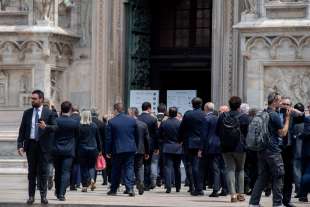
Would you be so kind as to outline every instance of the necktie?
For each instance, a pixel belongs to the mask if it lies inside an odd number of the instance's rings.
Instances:
[[[39,127],[38,127],[39,113],[39,109],[34,109],[36,110],[35,121],[35,140],[38,141],[39,140],[38,133]]]

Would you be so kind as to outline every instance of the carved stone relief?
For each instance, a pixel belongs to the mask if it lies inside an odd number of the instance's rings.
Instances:
[[[53,0],[36,0],[33,2],[34,6],[34,19],[36,23],[43,22],[41,21],[48,22],[53,22],[55,19],[55,10],[54,5],[55,1]]]
[[[0,70],[0,105],[5,106],[7,104],[8,94],[8,77],[7,73],[2,70]]]
[[[264,93],[265,99],[270,92],[276,91],[282,94],[291,98],[293,103],[297,103],[300,102],[304,104],[310,100],[310,89],[309,85],[310,81],[310,66],[306,67],[307,66],[271,66],[265,68],[264,75]]]
[[[13,11],[11,12],[20,11],[28,11],[29,9],[26,0],[0,0],[0,11],[8,11],[6,12]]]
[[[51,92],[51,100],[52,102],[57,104],[61,102],[62,100],[63,94],[62,96],[63,88],[62,90],[63,86],[61,79],[62,81],[62,72],[53,70],[51,72],[51,82],[50,86]]]
[[[245,0],[243,1],[244,3],[244,9],[243,13],[246,14],[255,14],[256,12],[256,8],[257,0]]]
[[[310,50],[310,36],[278,36],[260,36],[248,37],[246,44],[244,55],[246,61],[247,81],[246,88],[248,101],[251,105],[262,108],[266,103],[266,97],[269,92],[276,91],[280,92],[280,94],[291,97],[294,103],[299,102],[306,103],[306,101],[310,99],[310,90],[309,86],[310,78],[310,65],[307,61],[309,57],[308,53]]]
[[[80,9],[80,23],[81,33],[80,46],[83,47],[89,47],[91,43],[91,36],[92,27],[91,29],[92,21],[91,23],[92,17],[92,1],[86,0],[81,0]]]

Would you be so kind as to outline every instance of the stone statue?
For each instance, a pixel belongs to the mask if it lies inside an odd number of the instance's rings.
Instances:
[[[36,5],[37,11],[39,15],[39,20],[52,20],[53,16],[52,11],[53,13],[53,6],[54,0],[38,0],[34,1]]]
[[[0,10],[5,11],[7,6],[9,6],[10,0],[0,0]]]
[[[22,75],[20,81],[20,93],[27,93],[28,91],[28,79],[26,75]]]
[[[82,37],[80,43],[82,47],[84,47],[90,45],[91,39],[91,17],[92,13],[91,8],[91,1],[87,0],[82,0],[81,3],[81,27]]]
[[[244,0],[244,13],[247,14],[255,14],[256,12],[256,1],[258,0]]]

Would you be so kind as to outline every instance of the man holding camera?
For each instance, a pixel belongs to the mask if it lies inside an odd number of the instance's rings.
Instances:
[[[32,108],[26,110],[23,115],[21,123],[17,140],[17,144],[18,154],[22,156],[26,153],[28,164],[28,190],[29,198],[26,203],[31,206],[34,202],[34,199],[36,187],[36,181],[38,181],[42,204],[48,204],[47,195],[47,189],[48,167],[50,156],[50,152],[52,144],[50,134],[51,132],[55,131],[56,127],[55,117],[53,112],[49,109],[47,107],[43,107],[44,98],[44,94],[41,90],[36,90],[32,92],[31,101],[32,99]]]

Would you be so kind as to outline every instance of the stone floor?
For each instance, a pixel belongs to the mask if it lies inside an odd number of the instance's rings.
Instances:
[[[94,192],[81,193],[80,190],[76,191],[68,191],[66,196],[67,200],[64,202],[57,201],[53,194],[53,191],[49,191],[48,198],[51,205],[48,206],[67,206],[88,206],[86,205],[95,206],[159,206],[172,207],[176,206],[193,207],[235,207],[244,207],[248,206],[249,197],[247,197],[247,201],[245,202],[233,204],[229,202],[230,197],[210,198],[208,196],[194,197],[188,195],[186,186],[184,187],[180,193],[173,192],[170,194],[166,194],[162,188],[147,192],[142,196],[138,195],[134,198],[126,196],[119,192],[118,196],[111,197],[106,195],[107,187],[100,185],[99,184]],[[26,206],[24,203],[27,197],[27,182],[26,175],[0,175],[0,181],[1,185],[0,192],[0,207],[19,206]],[[266,207],[272,207],[271,198],[267,198],[263,196],[261,204]],[[310,207],[310,203],[304,204],[298,203],[296,199],[292,201],[299,207]],[[36,203],[39,203],[39,196],[37,196]],[[102,182],[99,179],[98,184]],[[210,190],[206,194],[210,194]]]

